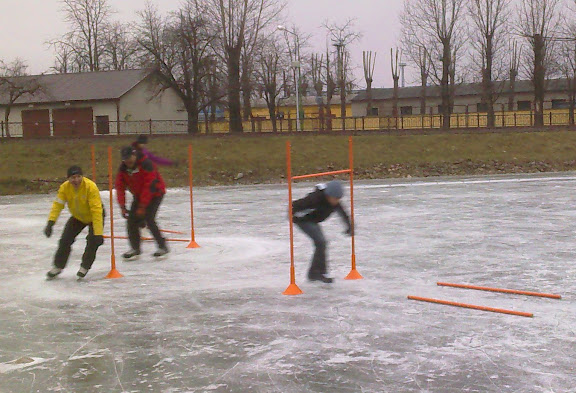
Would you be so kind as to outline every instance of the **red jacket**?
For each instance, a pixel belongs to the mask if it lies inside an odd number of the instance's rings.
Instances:
[[[123,163],[120,167],[116,180],[117,199],[120,206],[125,206],[126,201],[125,192],[127,188],[138,202],[140,208],[146,208],[153,198],[166,194],[166,186],[160,174],[153,163],[146,156],[139,154],[137,163],[134,169],[130,169]]]

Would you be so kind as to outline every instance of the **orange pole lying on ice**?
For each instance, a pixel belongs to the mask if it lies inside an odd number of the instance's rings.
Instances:
[[[349,140],[349,154],[350,176],[350,197],[351,215],[350,215],[352,231],[351,238],[351,270],[345,278],[347,280],[355,280],[363,278],[357,270],[356,267],[355,242],[355,226],[354,203],[354,166],[353,143],[353,139],[350,135]]]
[[[319,177],[332,175],[345,174],[351,173],[351,169],[345,169],[347,170],[342,170],[334,171],[319,173],[304,175],[296,176],[292,177],[292,180],[297,180],[302,179]]]
[[[110,210],[109,214],[110,218],[110,224],[111,236],[110,240],[111,244],[111,270],[105,278],[111,279],[114,278],[120,278],[124,276],[116,269],[115,253],[114,240],[114,217],[113,206],[114,202],[113,195],[113,183],[112,160],[112,147],[108,147],[108,166],[109,188]]]
[[[556,299],[561,299],[561,295],[543,293],[524,291],[507,289],[487,287],[478,286],[462,284],[457,284],[441,282],[438,282],[437,285],[442,286],[458,288],[467,289],[486,291],[503,293],[512,294],[524,295],[528,296],[541,297]]]
[[[189,173],[189,182],[190,204],[191,230],[191,239],[187,247],[188,248],[199,248],[200,246],[196,243],[195,239],[194,220],[193,192],[193,164],[192,145],[190,144],[188,148]]]
[[[512,315],[518,316],[529,317],[533,317],[532,313],[521,312],[510,310],[489,307],[479,306],[468,304],[454,302],[435,299],[412,296],[408,296],[408,299],[413,300],[426,302],[439,304],[459,307],[479,310]]]
[[[159,231],[172,234],[180,234],[184,235],[185,234],[184,232],[169,230],[162,230],[162,229]]]
[[[96,167],[95,150],[95,146],[93,145],[91,145],[91,153],[92,171],[92,181],[96,183],[97,182],[96,177]]]
[[[292,209],[292,182],[291,159],[291,145],[289,141],[287,141],[286,146],[287,171],[288,189],[289,214],[290,234],[290,283],[286,290],[282,293],[285,295],[298,295],[304,293],[297,285],[295,281],[294,246],[294,237]]]
[[[165,241],[178,242],[190,242],[190,240],[186,239],[170,239],[166,238]],[[141,240],[148,241],[152,241],[156,239],[149,237],[148,237],[141,237]],[[121,239],[125,240],[126,239],[130,239],[126,236],[114,236],[113,238],[116,239]],[[112,237],[112,236],[105,235],[104,238],[108,239],[112,239]]]

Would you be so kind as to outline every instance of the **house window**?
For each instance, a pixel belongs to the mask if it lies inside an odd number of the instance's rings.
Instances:
[[[554,99],[551,101],[552,105],[552,109],[565,109],[569,108],[569,101],[564,99]]]
[[[401,116],[402,115],[411,115],[413,114],[413,110],[412,106],[402,106],[400,109]]]
[[[377,107],[372,107],[370,110],[369,116],[379,116],[379,108]]]
[[[477,112],[481,113],[485,113],[488,112],[488,105],[485,103],[478,103],[477,106]]]
[[[438,114],[442,114],[443,112],[443,105],[438,105]]]
[[[532,102],[530,101],[518,101],[517,106],[518,104],[518,111],[530,111],[532,108]]]

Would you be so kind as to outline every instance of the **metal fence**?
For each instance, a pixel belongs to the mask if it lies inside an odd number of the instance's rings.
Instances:
[[[0,122],[0,138],[11,137],[38,138],[47,137],[88,137],[110,135],[135,135],[139,134],[162,135],[171,135],[188,134],[188,122],[180,120],[149,120],[145,121],[111,121],[104,124],[100,122],[87,122],[11,123]],[[296,119],[276,119],[277,132],[281,133],[301,131],[323,132],[338,131],[367,131],[440,129],[442,124],[442,115],[409,115],[405,116],[331,118],[324,119],[316,118],[301,119],[301,127],[298,131]],[[528,127],[535,126],[535,116],[533,112],[496,112],[495,117],[495,128]],[[478,129],[487,128],[489,116],[485,113],[461,113],[451,115],[451,128],[458,129],[474,128]],[[274,129],[272,120],[263,118],[254,118],[243,122],[243,132],[248,133],[272,133]],[[549,110],[544,113],[544,126],[570,126],[569,110]],[[199,134],[222,134],[231,132],[227,119],[213,122],[199,122]]]

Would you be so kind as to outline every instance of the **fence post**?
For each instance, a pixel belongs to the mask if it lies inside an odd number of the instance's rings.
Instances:
[[[549,117],[550,121],[549,119],[550,124],[548,125],[552,126],[553,125],[552,122],[552,113],[550,110],[549,115]]]
[[[0,126],[1,130],[1,136],[4,137],[4,121],[1,121],[0,124],[1,128]]]
[[[152,119],[149,119],[149,134],[152,135]]]
[[[514,112],[514,127],[517,127],[517,114],[518,113]]]
[[[362,131],[365,131],[365,117],[362,117]]]

